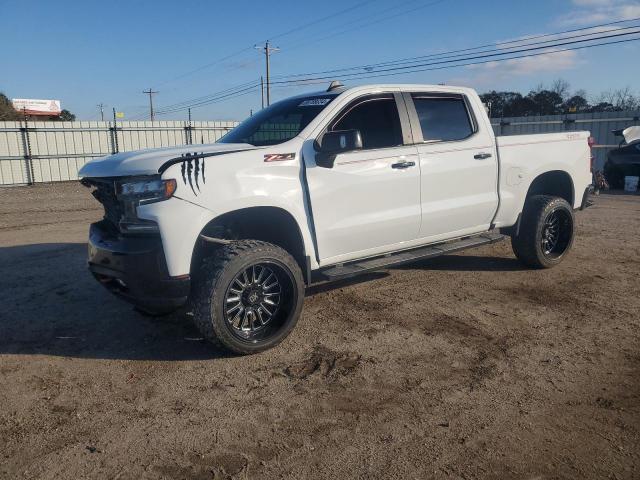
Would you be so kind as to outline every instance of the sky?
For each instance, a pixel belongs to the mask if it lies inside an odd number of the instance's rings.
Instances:
[[[108,2],[89,0],[0,0],[2,23],[0,35],[0,91],[12,98],[57,99],[80,120],[100,120],[98,104],[103,102],[107,118],[114,107],[129,120],[148,118],[148,96],[141,92],[152,87],[156,110],[258,80],[265,70],[264,54],[252,47],[269,39],[279,50],[271,55],[271,72],[274,80],[281,76],[369,64],[450,51],[626,19],[640,18],[640,0],[324,0],[316,2],[235,0],[231,2],[196,0],[168,1],[112,0]],[[540,84],[549,85],[558,77],[567,80],[574,91],[585,89],[594,99],[601,91],[629,87],[640,95],[640,41],[522,59],[376,78],[343,81],[347,86],[368,83],[426,83],[470,86],[482,92],[490,90],[511,90],[526,93]],[[241,120],[261,107],[260,88],[254,87],[243,95],[191,109],[194,120]],[[328,80],[320,85],[273,86],[272,101],[328,86]],[[185,120],[187,113],[185,109],[157,116],[156,120]]]

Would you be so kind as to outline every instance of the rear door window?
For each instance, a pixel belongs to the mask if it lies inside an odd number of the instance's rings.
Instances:
[[[462,140],[471,136],[474,132],[474,126],[465,102],[463,98],[458,96],[450,97],[443,97],[414,94],[412,96],[422,132],[424,142],[453,141]]]

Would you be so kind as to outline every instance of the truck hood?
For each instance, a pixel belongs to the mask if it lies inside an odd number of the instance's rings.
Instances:
[[[119,153],[95,159],[85,164],[79,171],[79,177],[112,177],[157,174],[161,166],[167,162],[188,153],[207,154],[222,154],[259,148],[248,144],[233,144],[217,143],[202,145],[187,145],[178,147],[151,149]]]

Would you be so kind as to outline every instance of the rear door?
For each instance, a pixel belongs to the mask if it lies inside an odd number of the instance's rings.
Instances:
[[[364,149],[338,154],[332,168],[319,167],[315,162],[315,152],[312,141],[306,142],[304,153],[306,172],[319,255],[321,264],[329,264],[375,254],[396,248],[404,242],[418,238],[421,218],[420,205],[420,170],[416,147],[411,145],[412,141],[407,112],[401,94],[383,93],[359,97],[351,101],[330,120],[323,131],[356,129],[360,131]]]
[[[464,94],[413,92],[404,94],[420,159],[422,219],[420,237],[428,241],[436,241],[488,230],[498,206],[498,164],[494,136],[490,126],[478,121],[474,115],[471,100]]]

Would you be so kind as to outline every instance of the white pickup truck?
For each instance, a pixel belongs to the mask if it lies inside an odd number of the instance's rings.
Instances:
[[[218,143],[120,153],[87,163],[79,172],[84,184],[93,188],[93,194],[105,207],[104,219],[90,227],[88,268],[104,286],[146,311],[159,313],[186,305],[190,308],[197,326],[206,338],[242,355],[275,346],[289,334],[300,316],[306,286],[494,242],[510,236],[516,257],[535,269],[557,265],[573,245],[575,211],[588,205],[591,157],[589,132],[495,137],[483,104],[472,89],[429,85],[376,85],[347,88],[334,84],[326,91],[289,98],[267,107],[229,132]]]

